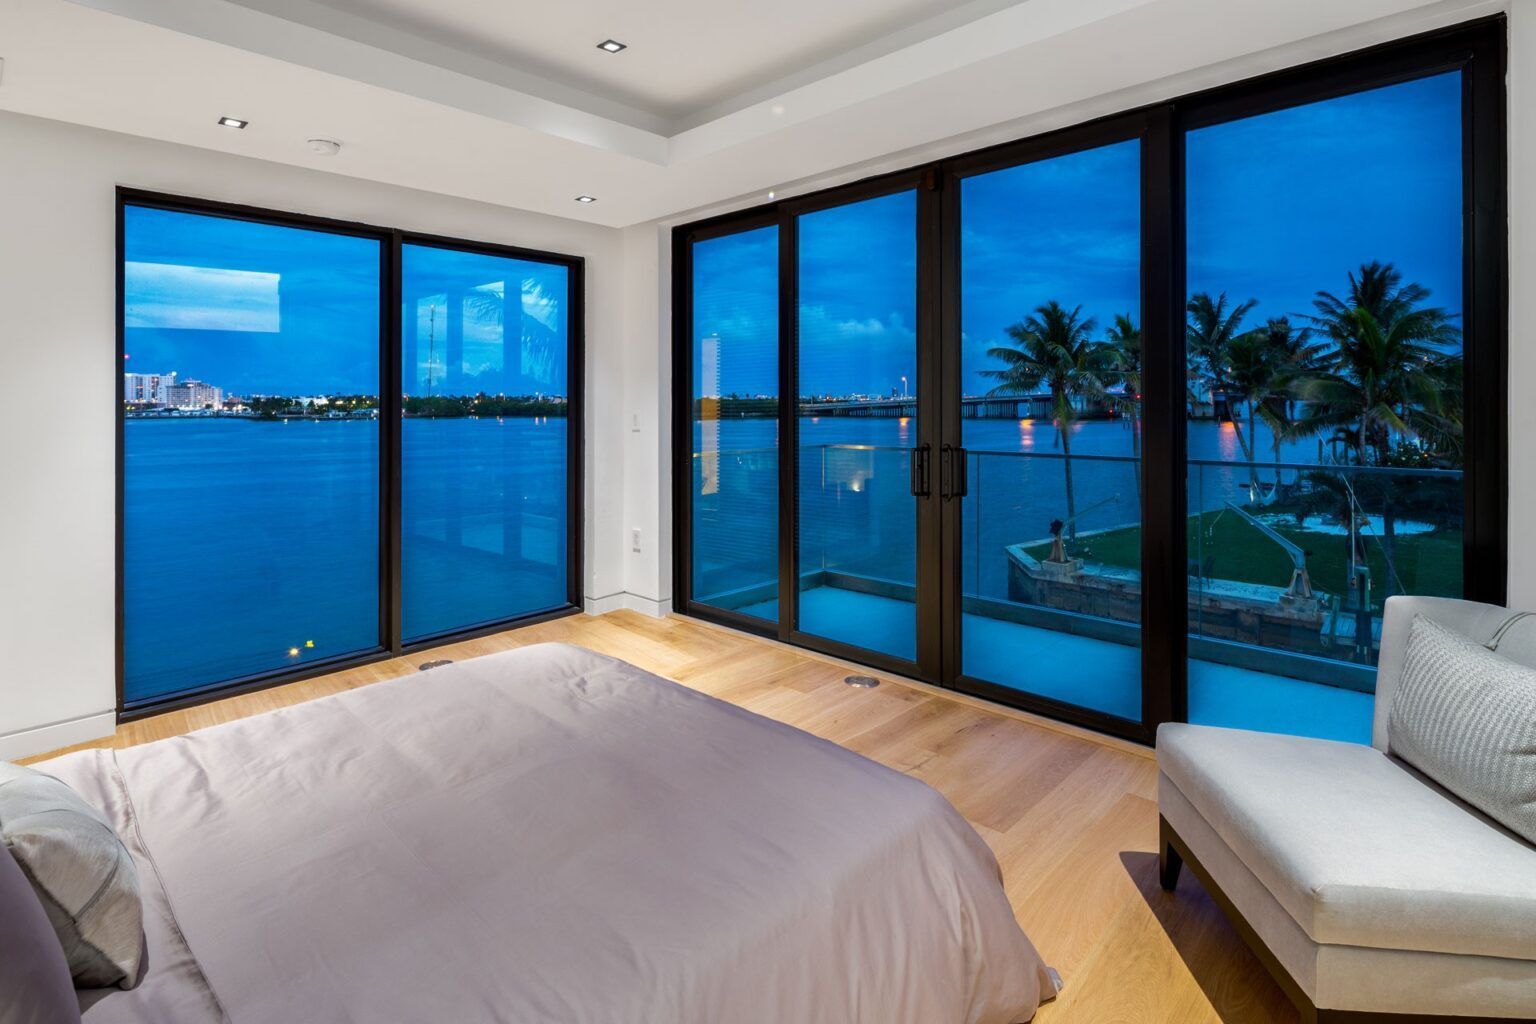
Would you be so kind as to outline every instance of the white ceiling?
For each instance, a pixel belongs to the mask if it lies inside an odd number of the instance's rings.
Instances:
[[[970,19],[986,13],[986,6],[943,0],[775,0],[771,3],[722,0],[588,0],[560,3],[541,0],[317,0],[320,4],[433,42],[568,85],[676,122],[901,30],[962,7]],[[596,43],[611,37],[630,46],[618,56],[597,50]],[[281,13],[281,0],[237,0],[244,5]]]
[[[0,108],[615,226],[663,218],[901,159],[903,154],[1013,137],[1502,9],[1504,0],[982,0],[956,4],[935,0],[683,0],[552,2],[492,0],[0,0]],[[339,157],[316,157],[303,143],[318,134],[343,142]],[[226,114],[251,120],[245,132],[218,128],[214,119]],[[595,49],[610,35],[631,47],[614,56]],[[599,197],[596,204],[573,203],[581,192]]]

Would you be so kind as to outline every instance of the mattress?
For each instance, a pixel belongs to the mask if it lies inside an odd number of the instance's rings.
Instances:
[[[144,876],[149,970],[139,989],[85,994],[85,1024],[412,1022],[878,1022],[1007,1024],[1028,1019],[1055,990],[1052,975],[1016,923],[990,849],[945,799],[927,785],[815,737],[584,649],[549,643],[491,655],[123,751],[81,751],[36,766],[65,780],[114,819]]]

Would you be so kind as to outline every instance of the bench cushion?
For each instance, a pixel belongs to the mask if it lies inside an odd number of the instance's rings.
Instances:
[[[1536,842],[1536,669],[1511,661],[1475,641],[1421,616],[1413,621],[1398,692],[1390,717],[1390,752],[1529,842]]]
[[[1310,938],[1318,943],[1536,960],[1536,849],[1372,746],[1182,724],[1161,726],[1157,744],[1160,770],[1241,859]]]

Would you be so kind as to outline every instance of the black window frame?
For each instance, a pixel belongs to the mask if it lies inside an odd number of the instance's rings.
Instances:
[[[1184,140],[1190,130],[1455,70],[1462,71],[1463,289],[1463,356],[1466,360],[1463,597],[1502,605],[1507,593],[1508,394],[1508,261],[1505,85],[1507,17],[1499,14],[1116,113],[1056,130],[676,227],[672,232],[673,378],[673,611],[1149,744],[1161,722],[1187,720],[1186,429],[1184,410],[1186,274]],[[1138,723],[966,677],[959,673],[959,522],[954,509],[939,510],[937,497],[920,506],[919,523],[941,520],[919,546],[918,581],[942,595],[937,623],[919,622],[919,657],[915,665],[797,632],[784,590],[795,575],[793,460],[795,432],[795,215],[847,203],[919,182],[919,372],[934,380],[958,381],[959,178],[1132,138],[1142,140],[1142,305],[1144,341],[1143,478],[1142,718]],[[770,224],[780,227],[780,616],[777,624],[696,603],[691,595],[692,439],[692,243]],[[919,387],[920,417],[930,425],[917,440],[961,447],[958,395],[927,395]]]
[[[580,256],[413,231],[129,187],[116,188],[115,517],[115,657],[116,719],[121,723],[368,664],[581,612],[582,602],[584,520],[585,259]],[[123,364],[126,350],[125,297],[125,211],[131,206],[370,239],[379,242],[379,359],[379,538],[378,645],[362,651],[317,660],[292,669],[277,669],[213,682],[160,697],[129,702],[125,699],[124,658],[125,624],[124,585],[125,405]],[[402,366],[401,280],[402,248],[415,245],[563,266],[568,274],[566,495],[567,601],[556,607],[440,633],[405,642],[401,630],[403,600],[401,516]]]

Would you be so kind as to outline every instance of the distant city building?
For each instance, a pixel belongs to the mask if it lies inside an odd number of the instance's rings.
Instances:
[[[166,398],[163,404],[170,408],[194,410],[209,408],[218,409],[223,403],[223,394],[221,389],[203,382],[194,380],[177,381],[165,389]]]
[[[177,375],[174,371],[167,374],[124,373],[124,401],[130,404],[141,405],[166,405],[166,389],[176,383]]]
[[[176,372],[166,373],[124,373],[124,401],[132,405],[165,407],[170,409],[197,410],[222,407],[224,399],[222,389],[198,380],[181,380]]]

